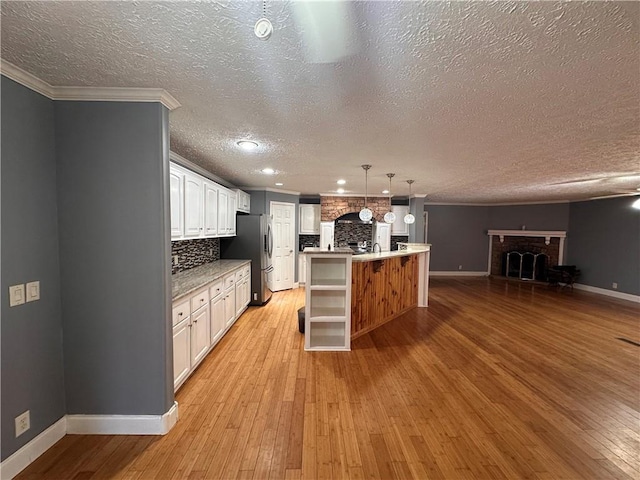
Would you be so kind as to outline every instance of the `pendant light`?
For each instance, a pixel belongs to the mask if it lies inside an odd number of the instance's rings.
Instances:
[[[415,222],[415,218],[413,214],[409,213],[404,217],[404,222],[407,224],[412,224]],[[411,186],[414,182],[414,180],[406,180],[409,185],[409,199],[408,201],[409,205],[409,209],[410,207],[411,187]]]
[[[367,222],[371,220],[373,216],[372,212],[367,206],[368,175],[368,171],[371,167],[371,165],[366,164],[361,166],[365,171],[365,202],[364,207],[359,213],[359,217],[361,221]]]
[[[389,210],[384,216],[384,220],[385,222],[390,224],[394,223],[396,219],[396,215],[391,210],[391,179],[396,175],[393,173],[387,173],[387,175],[389,179],[389,188],[388,192],[389,206]]]

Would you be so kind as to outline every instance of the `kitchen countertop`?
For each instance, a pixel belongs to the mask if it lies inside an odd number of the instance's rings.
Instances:
[[[306,247],[302,253],[325,254],[353,254],[353,249],[346,247],[337,247],[331,250],[328,250],[324,248],[318,247]]]
[[[352,262],[362,262],[379,260],[383,260],[387,258],[391,258],[395,257],[412,255],[416,254],[430,251],[430,244],[412,244],[413,248],[406,250],[399,250],[383,252],[362,254],[353,256]]]
[[[172,301],[175,301],[193,292],[228,273],[245,265],[250,264],[250,260],[218,260],[192,269],[177,273],[172,275]]]

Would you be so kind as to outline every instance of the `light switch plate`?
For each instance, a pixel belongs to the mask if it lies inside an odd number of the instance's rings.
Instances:
[[[40,298],[40,281],[33,281],[35,282],[30,282],[26,284],[26,301],[29,302],[41,299]]]
[[[25,287],[24,284],[9,286],[10,307],[21,305],[25,303]]]

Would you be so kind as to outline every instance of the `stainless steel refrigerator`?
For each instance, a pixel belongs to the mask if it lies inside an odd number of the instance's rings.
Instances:
[[[250,305],[263,305],[270,299],[272,294],[267,281],[268,275],[273,269],[271,257],[273,250],[273,236],[270,216],[265,214],[238,215],[236,219],[236,237],[221,238],[221,259],[246,259],[251,260],[251,300]]]

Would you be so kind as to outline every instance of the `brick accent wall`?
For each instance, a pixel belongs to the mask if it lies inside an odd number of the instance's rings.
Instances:
[[[348,213],[359,212],[365,205],[365,197],[321,196],[321,221],[331,221],[335,220],[339,217]],[[368,197],[367,202],[367,207],[372,210],[375,221],[383,221],[384,216],[390,209],[390,205],[388,197]]]
[[[551,238],[549,246],[545,244],[545,238],[541,237],[514,237],[504,236],[504,243],[500,243],[500,237],[494,234],[492,243],[491,262],[491,275],[502,275],[502,265],[504,253],[514,251],[522,253],[528,252],[535,253],[544,253],[549,257],[547,267],[557,265],[559,260],[559,248],[560,238]]]

